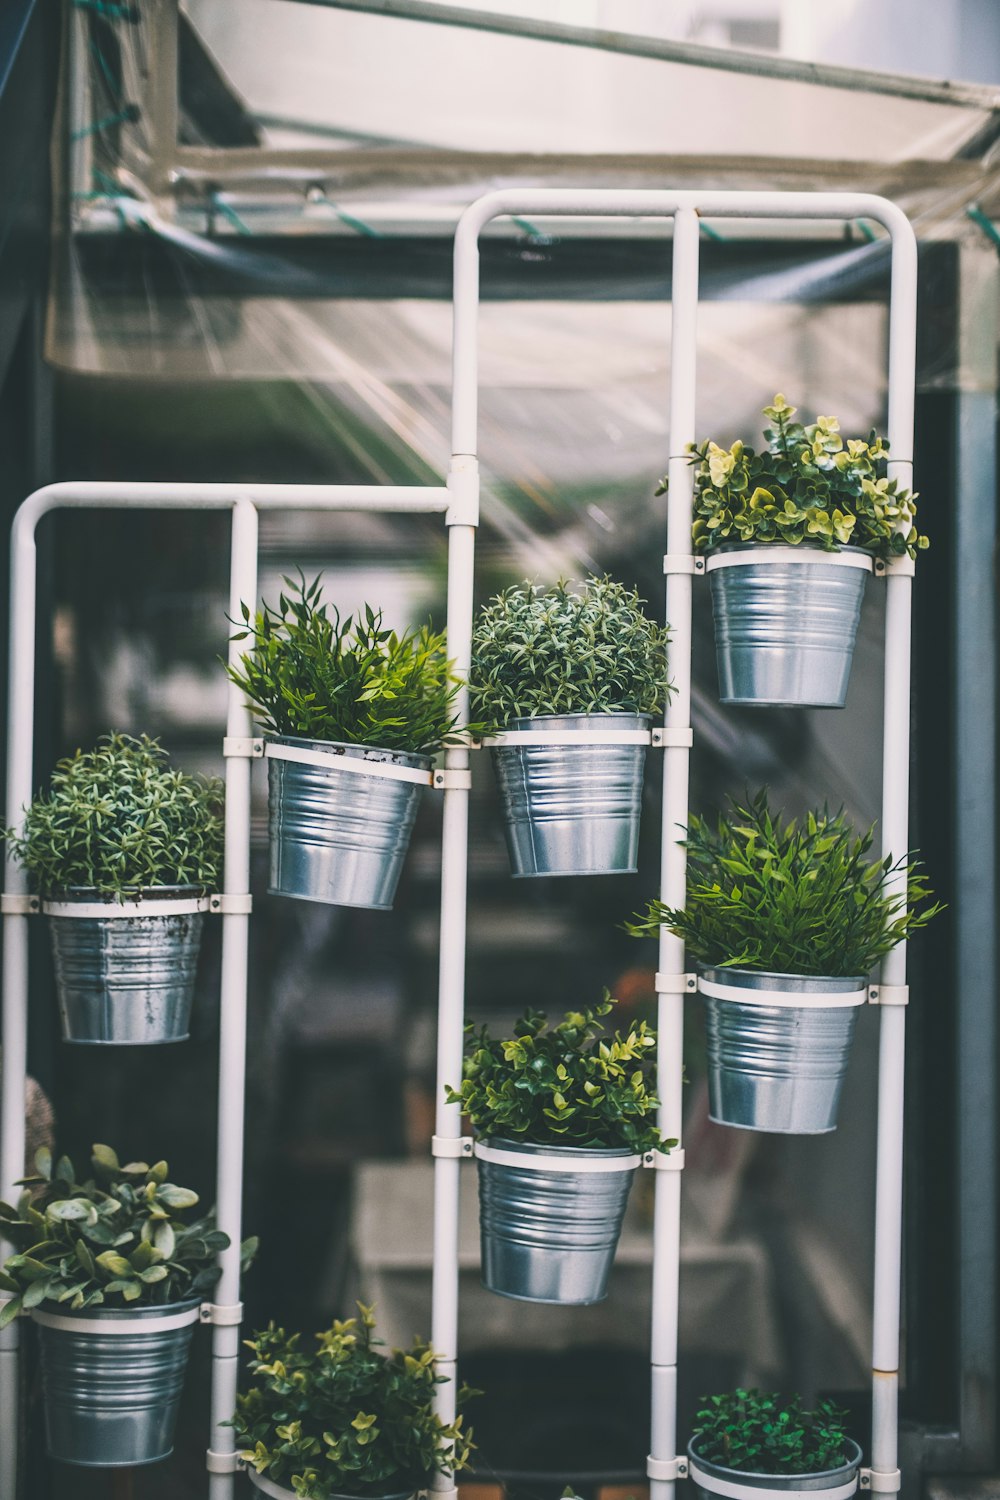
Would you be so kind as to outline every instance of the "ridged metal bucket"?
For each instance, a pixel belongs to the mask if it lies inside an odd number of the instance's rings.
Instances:
[[[688,1445],[689,1474],[700,1500],[715,1500],[721,1495],[730,1500],[756,1500],[762,1490],[770,1492],[781,1491],[814,1493],[825,1500],[846,1500],[858,1489],[858,1470],[862,1456],[859,1446],[853,1440],[845,1439],[845,1448],[850,1456],[845,1463],[835,1468],[807,1474],[774,1474],[742,1472],[713,1463],[698,1456],[696,1436]]]
[[[756,1131],[795,1134],[815,1134],[833,1131],[859,1005],[866,999],[865,978],[802,977],[732,968],[705,968],[697,981],[706,1006],[707,1050],[710,1118],[718,1123]]]
[[[75,891],[42,905],[49,921],[63,1038],[70,1042],[93,1045],[150,1045],[182,1041],[188,1037],[199,953],[208,901],[189,888],[157,888],[145,893],[140,901],[121,902],[101,899],[95,891]]]
[[[549,743],[494,745],[492,755],[504,813],[507,847],[514,877],[631,873],[636,871],[644,767],[647,743]],[[541,733],[629,735],[636,739],[650,730],[650,717],[624,714],[574,714],[513,720],[507,728],[519,735]]]
[[[721,702],[761,706],[844,707],[866,579],[873,567],[870,555],[853,547],[829,554],[815,548],[754,545],[721,549],[707,557],[706,570],[710,577],[715,621],[716,650]]]
[[[306,763],[284,758],[269,758],[269,892],[293,898],[341,906],[386,909],[392,906],[424,786],[430,783],[431,758],[362,746],[283,737],[268,743],[267,755],[283,746],[320,755],[324,763]],[[337,761],[396,767],[420,775],[424,780],[406,780],[345,770]]]
[[[603,1300],[635,1171],[641,1159],[627,1150],[535,1146],[495,1138],[477,1142],[482,1266],[482,1280],[487,1289],[506,1297],[539,1303],[588,1304]]]
[[[279,1484],[263,1475],[259,1475],[252,1466],[248,1466],[247,1473],[253,1486],[273,1500],[298,1500],[294,1491]],[[378,1497],[378,1500],[414,1500],[416,1492],[406,1491]],[[329,1500],[357,1500],[353,1497],[332,1493]]]
[[[34,1310],[32,1316],[38,1330],[45,1409],[48,1454],[61,1462],[90,1467],[125,1467],[155,1463],[170,1455],[193,1329],[200,1313],[196,1300],[136,1310],[85,1309],[78,1315]]]

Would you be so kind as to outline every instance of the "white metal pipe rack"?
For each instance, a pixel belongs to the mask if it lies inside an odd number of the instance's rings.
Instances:
[[[33,791],[35,527],[46,511],[61,508],[230,509],[233,519],[230,614],[256,595],[257,513],[260,509],[364,510],[442,515],[449,532],[447,651],[464,675],[471,655],[473,579],[479,488],[477,460],[479,233],[496,216],[660,217],[673,220],[673,326],[665,610],[672,630],[671,671],[677,689],[665,712],[661,896],[669,905],[683,904],[686,857],[675,836],[688,817],[691,607],[695,563],[691,545],[692,472],[684,450],[695,434],[699,216],[755,219],[872,220],[889,231],[892,259],[889,323],[889,437],[894,475],[908,470],[912,457],[916,308],[916,244],[910,224],[894,204],[868,194],[580,190],[495,192],[473,203],[459,222],[455,246],[452,458],[446,485],[424,487],[86,482],[51,485],[27,498],[17,514],[12,537],[6,823],[18,828]],[[458,1333],[458,1211],[463,1144],[458,1106],[444,1103],[444,1087],[460,1077],[464,1022],[469,752],[459,747],[445,753],[436,1118],[432,1339],[445,1380],[435,1396],[444,1421],[454,1415]],[[232,1414],[236,1388],[239,1321],[238,1248],[242,1233],[248,905],[238,899],[224,906],[217,1182],[218,1220],[232,1241],[208,1320],[214,1323],[209,1471],[211,1500],[230,1500],[236,1466],[232,1430],[219,1425]],[[898,1381],[905,953],[901,944],[883,964],[877,1156],[871,1490],[898,1490],[896,1410]],[[675,1481],[686,1472],[675,1430],[681,1149],[658,1163],[654,1228],[651,1443],[647,1465],[654,1500],[672,1500]],[[10,1197],[23,1166],[28,980],[25,874],[7,855],[5,875],[0,1193]],[[910,591],[912,566],[906,558],[887,566],[886,663],[883,735],[883,852],[896,860],[908,851],[907,804]],[[664,932],[659,951],[659,1088],[662,1133],[680,1138],[683,997],[690,987],[682,942]],[[227,755],[224,896],[248,897],[251,754]],[[17,1495],[17,1323],[0,1334],[0,1496]],[[230,684],[227,732],[230,751],[251,743],[250,719],[237,689]],[[454,1477],[444,1473],[434,1483],[440,1497],[454,1494]],[[469,718],[466,692],[459,702],[462,723]]]

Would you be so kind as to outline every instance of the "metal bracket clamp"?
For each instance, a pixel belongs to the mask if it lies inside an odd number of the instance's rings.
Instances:
[[[206,1453],[206,1467],[209,1473],[220,1474],[243,1472],[247,1466],[238,1452],[224,1452],[208,1449]]]
[[[432,1155],[436,1157],[453,1158],[472,1158],[474,1153],[472,1137],[443,1137],[436,1134],[432,1136],[431,1145]]]
[[[691,748],[693,744],[693,731],[691,727],[660,727],[651,729],[651,744],[653,748],[676,747]]]
[[[225,736],[223,740],[223,758],[242,758],[259,759],[264,757],[264,738]]]
[[[859,1486],[861,1490],[867,1490],[873,1493],[897,1493],[901,1487],[901,1472],[898,1468],[892,1471],[876,1471],[869,1468],[862,1468],[858,1471],[859,1477]]]
[[[243,1304],[239,1303],[228,1305],[221,1305],[208,1302],[203,1302],[199,1309],[199,1321],[203,1324],[217,1326],[239,1326],[243,1320]]]
[[[479,526],[480,485],[477,459],[470,455],[458,455],[452,457],[446,480],[446,485],[451,499],[445,514],[446,526],[457,525]]]
[[[467,769],[442,768],[434,771],[432,784],[435,789],[452,790],[471,790],[471,771]]]
[[[665,575],[678,574],[705,574],[705,559],[688,553],[666,553],[663,559],[663,571]]]
[[[685,1164],[685,1153],[683,1148],[675,1148],[666,1153],[654,1150],[648,1151],[643,1154],[641,1163],[643,1168],[665,1171],[683,1171]]]
[[[697,988],[697,977],[695,973],[672,974],[657,971],[654,978],[654,988],[657,994],[677,994],[694,993]]]
[[[23,893],[2,893],[0,897],[0,915],[18,915],[29,916],[38,914],[41,909],[40,897]]]
[[[876,984],[868,986],[867,995],[867,1003],[872,1005],[891,1006],[908,1006],[909,990],[908,985],[896,985]]]
[[[680,1456],[666,1460],[655,1458],[649,1454],[646,1463],[647,1476],[654,1480],[668,1481],[687,1478],[689,1473],[687,1456]]]
[[[252,910],[252,897],[248,894],[225,894],[219,893],[209,896],[209,911],[214,914],[227,915],[249,915]]]

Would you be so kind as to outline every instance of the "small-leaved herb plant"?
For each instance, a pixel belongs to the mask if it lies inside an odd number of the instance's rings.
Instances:
[[[687,904],[679,910],[653,900],[646,914],[627,927],[634,936],[657,936],[662,924],[684,941],[688,955],[699,964],[807,976],[864,976],[896,945],[924,926],[942,907],[926,904],[932,893],[919,867],[908,856],[897,863],[870,858],[875,825],[859,834],[842,812],[811,811],[801,820],[771,814],[765,789],[744,804],[734,800],[714,826],[692,814],[687,835]],[[906,896],[889,883],[905,869]]]
[[[316,1335],[315,1352],[301,1351],[298,1334],[289,1335],[272,1323],[246,1343],[253,1352],[251,1388],[239,1396],[233,1424],[245,1461],[261,1475],[309,1500],[325,1500],[334,1495],[365,1497],[409,1493],[426,1487],[435,1473],[462,1470],[467,1464],[473,1443],[461,1415],[445,1426],[432,1407],[434,1388],[443,1379],[436,1373],[434,1353],[424,1341],[416,1340],[410,1350],[380,1354],[372,1309],[359,1303],[359,1317],[333,1323],[330,1329]],[[460,1402],[472,1392],[462,1390]]]
[[[731,1393],[701,1398],[701,1405],[696,1415],[693,1450],[696,1458],[742,1473],[777,1475],[807,1475],[835,1469],[850,1461],[843,1424],[846,1413],[829,1401],[820,1401],[814,1410],[805,1410],[798,1395],[788,1399],[750,1389],[738,1389]]]
[[[771,425],[763,430],[767,446],[760,452],[738,440],[728,450],[712,441],[688,445],[695,471],[693,538],[695,551],[705,552],[726,544],[804,544],[832,551],[849,544],[884,559],[905,554],[912,557],[929,542],[914,526],[916,496],[886,475],[888,444],[872,430],[867,439],[842,439],[836,418],[821,415],[808,426],[795,421],[796,411],[780,393],[762,412]],[[663,494],[668,486],[665,478],[655,493]]]
[[[631,1023],[625,1034],[608,1032],[603,1020],[617,1003],[606,990],[602,1001],[591,1009],[569,1012],[557,1025],[549,1026],[543,1012],[528,1010],[516,1024],[511,1039],[491,1039],[487,1028],[468,1027],[461,1087],[446,1089],[448,1103],[459,1103],[480,1137],[537,1145],[627,1149],[635,1153],[669,1149],[676,1141],[663,1141],[656,1125],[655,1067],[656,1037],[645,1021]]]
[[[648,619],[637,592],[606,576],[591,576],[576,585],[561,581],[548,588],[525,582],[500,592],[480,611],[474,631],[470,692],[476,715],[499,730],[515,719],[549,715],[626,713],[656,715],[667,696],[667,630]]]
[[[229,1236],[215,1228],[211,1216],[192,1220],[184,1215],[199,1202],[196,1192],[169,1182],[167,1163],[129,1162],[122,1166],[111,1147],[97,1144],[92,1149],[92,1176],[81,1182],[71,1161],[65,1155],[54,1164],[46,1147],[36,1152],[36,1174],[21,1181],[25,1189],[16,1207],[0,1202],[0,1232],[17,1250],[6,1260],[0,1284],[13,1297],[0,1308],[0,1328],[24,1309],[41,1306],[50,1311],[74,1311],[95,1307],[140,1309],[203,1297],[218,1281],[217,1253],[229,1245]],[[248,1264],[257,1246],[252,1238],[241,1247],[243,1264]]]
[[[297,581],[287,578],[276,607],[265,602],[253,617],[245,602],[240,608],[245,626],[232,639],[253,641],[239,668],[229,668],[231,679],[244,691],[263,730],[269,734],[368,746],[408,753],[434,753],[444,744],[456,743],[456,702],[460,686],[446,657],[445,636],[425,626],[398,634],[384,626],[382,614],[367,604],[356,619],[322,603],[320,577],[308,584],[302,575]]]
[[[167,753],[155,739],[113,733],[103,737],[92,752],[79,751],[57,763],[47,791],[39,793],[27,809],[22,832],[7,830],[6,837],[17,860],[25,867],[32,889],[46,899],[80,888],[123,900],[160,887],[191,886],[205,892],[218,888],[223,854],[222,783],[217,779],[191,775],[171,767]]]

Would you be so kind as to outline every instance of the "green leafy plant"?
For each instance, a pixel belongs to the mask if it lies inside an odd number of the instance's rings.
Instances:
[[[872,430],[867,439],[842,439],[837,419],[821,415],[809,426],[793,421],[797,411],[780,393],[762,412],[772,425],[763,432],[768,446],[760,452],[738,440],[728,450],[711,441],[689,446],[695,471],[693,538],[695,551],[705,552],[727,543],[806,544],[832,552],[849,543],[885,560],[928,547],[928,541],[914,526],[916,496],[886,476],[887,443]],[[668,486],[665,478],[655,493],[664,493]]]
[[[168,755],[155,739],[115,733],[104,736],[92,752],[79,751],[57,763],[47,792],[39,793],[27,810],[22,832],[7,830],[6,837],[17,860],[26,868],[32,888],[45,898],[79,887],[121,899],[161,886],[192,886],[209,892],[218,886],[223,851],[222,782],[170,768]]]
[[[644,615],[638,594],[606,575],[571,584],[561,581],[547,589],[527,582],[500,592],[481,610],[474,632],[470,693],[478,715],[500,730],[516,718],[577,713],[609,713],[656,714],[667,696],[667,631]]]
[[[513,1039],[491,1039],[487,1028],[469,1027],[461,1087],[447,1089],[448,1103],[459,1103],[479,1135],[538,1145],[626,1148],[638,1153],[677,1145],[661,1138],[654,1118],[659,1103],[653,1091],[656,1039],[645,1021],[632,1023],[625,1034],[609,1034],[603,1022],[617,1002],[605,991],[603,1001],[590,1009],[567,1013],[563,1020],[551,1028],[544,1013],[530,1010],[515,1024]]]
[[[706,966],[730,966],[806,976],[865,976],[891,949],[925,925],[942,907],[921,905],[932,894],[918,866],[908,857],[896,863],[869,859],[875,826],[860,834],[848,822],[842,810],[810,812],[801,820],[772,816],[766,790],[744,804],[732,800],[730,814],[720,816],[715,827],[692,815],[686,841],[688,857],[687,905],[680,910],[652,901],[646,915],[627,926],[634,936],[657,936],[661,924],[683,939],[690,957]],[[888,887],[892,877],[906,870],[906,894]]]
[[[255,707],[255,716],[267,733],[339,743],[357,744],[410,753],[433,753],[444,744],[457,743],[455,700],[461,688],[445,655],[445,637],[426,626],[399,634],[384,627],[382,614],[366,604],[363,617],[342,619],[336,608],[321,603],[321,577],[308,584],[301,574],[298,582],[284,578],[288,591],[280,593],[277,608],[265,603],[252,618],[247,604],[240,606],[246,628],[232,638],[254,642],[239,668],[229,668],[230,676]]]
[[[36,1152],[37,1174],[21,1180],[25,1190],[16,1207],[0,1202],[0,1232],[17,1250],[6,1260],[0,1285],[14,1296],[0,1309],[0,1328],[22,1310],[44,1305],[66,1311],[100,1306],[141,1308],[201,1297],[215,1285],[219,1275],[215,1255],[230,1244],[229,1236],[215,1228],[211,1216],[190,1221],[183,1216],[199,1202],[197,1193],[168,1181],[168,1163],[129,1162],[123,1166],[110,1146],[94,1145],[91,1160],[93,1176],[80,1183],[72,1163],[65,1155],[54,1165],[47,1147]],[[241,1246],[243,1263],[248,1264],[257,1246],[253,1238]]]
[[[839,1467],[850,1461],[844,1425],[845,1413],[829,1401],[820,1401],[814,1410],[804,1410],[799,1396],[788,1398],[739,1388],[731,1393],[702,1398],[694,1429],[694,1451],[697,1458],[740,1472],[779,1475],[799,1475],[819,1473]]]
[[[443,1379],[436,1373],[434,1352],[420,1339],[409,1350],[380,1354],[372,1309],[359,1303],[359,1317],[333,1323],[330,1329],[316,1335],[316,1352],[301,1352],[298,1334],[289,1335],[273,1324],[246,1342],[254,1356],[250,1364],[254,1384],[238,1398],[233,1424],[245,1459],[256,1471],[308,1500],[327,1500],[332,1495],[371,1496],[411,1492],[426,1486],[434,1474],[466,1467],[473,1443],[462,1416],[446,1426],[432,1409],[433,1388]],[[465,1388],[459,1394],[460,1403],[471,1393]]]

